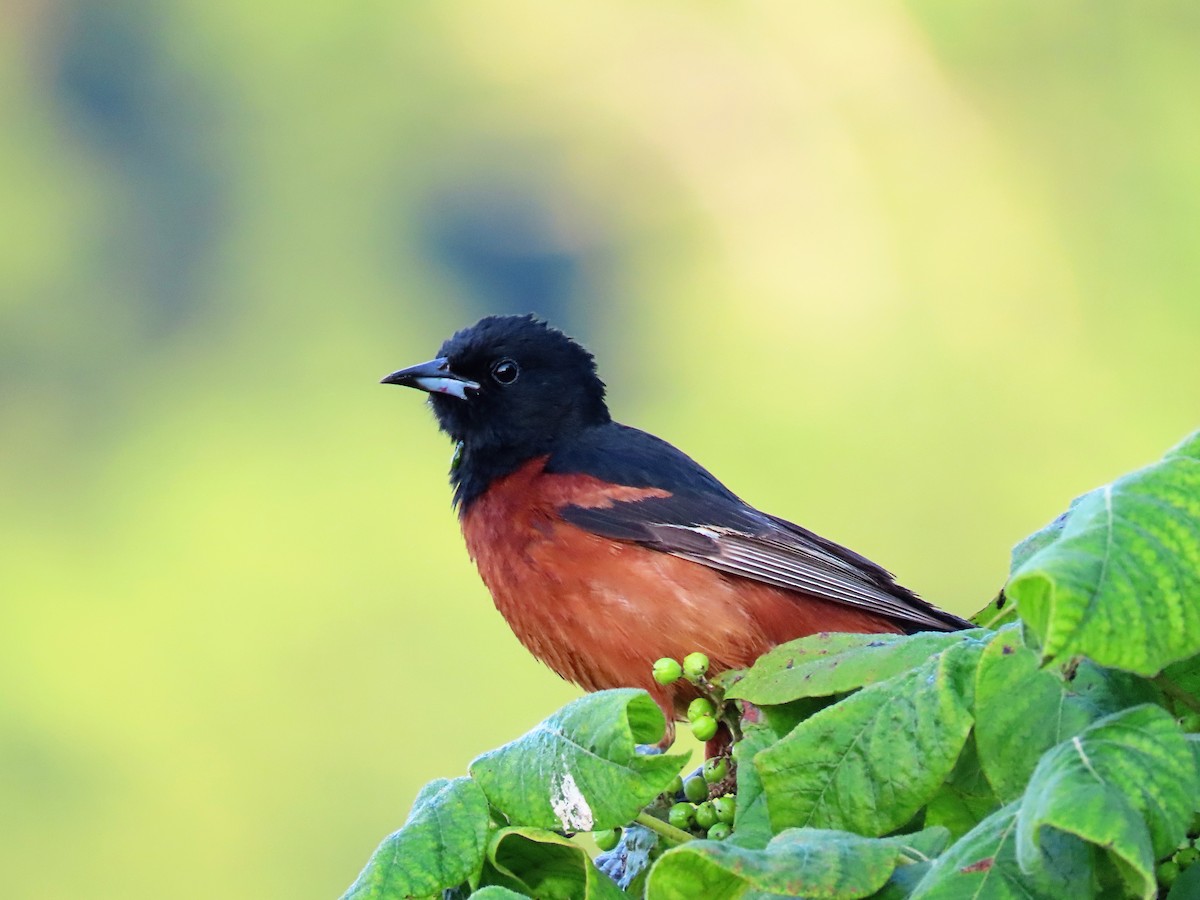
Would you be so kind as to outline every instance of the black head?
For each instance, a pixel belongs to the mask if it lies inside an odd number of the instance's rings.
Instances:
[[[382,381],[426,390],[442,430],[462,445],[462,462],[452,475],[458,502],[467,502],[492,479],[507,474],[530,459],[550,452],[557,442],[584,429],[611,421],[604,399],[604,385],[597,375],[593,356],[573,339],[532,316],[489,316],[445,340],[435,360],[395,372]]]

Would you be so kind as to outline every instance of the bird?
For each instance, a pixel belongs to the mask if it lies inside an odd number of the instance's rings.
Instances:
[[[575,340],[533,315],[488,316],[445,339],[435,359],[387,374],[381,382],[424,390],[440,427],[456,445],[449,479],[467,550],[502,616],[525,648],[560,676],[588,691],[630,686],[646,689],[665,713],[667,745],[697,690],[687,679],[660,685],[651,674],[655,660],[701,652],[709,658],[710,675],[748,667],[767,650],[793,639],[822,632],[905,633],[966,629],[972,624],[925,601],[871,560],[803,527],[749,505],[688,455],[663,439],[613,420],[593,355]]]

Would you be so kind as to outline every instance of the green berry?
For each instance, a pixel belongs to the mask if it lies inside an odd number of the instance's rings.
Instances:
[[[718,727],[716,719],[708,715],[704,715],[699,717],[692,722],[692,731],[695,738],[699,741],[706,742],[712,739],[717,733]]]
[[[703,778],[699,777],[691,777],[685,781],[683,788],[686,798],[693,803],[698,803],[706,799],[708,795],[708,788]]]
[[[1177,851],[1172,859],[1183,869],[1187,868],[1194,864],[1197,860],[1200,860],[1200,850],[1193,846]]]
[[[690,803],[685,803],[681,802],[673,805],[668,812],[668,820],[671,825],[682,830],[688,830],[693,823],[695,807]]]
[[[686,678],[694,683],[698,681],[707,673],[709,666],[709,659],[705,654],[698,652],[694,652],[689,654],[684,658],[682,668],[683,673]]]
[[[697,826],[703,830],[707,830],[717,823],[718,819],[713,803],[710,801],[705,801],[697,805],[695,812],[695,821]]]
[[[671,797],[678,795],[683,789],[683,780],[681,776],[676,776],[668,786],[664,793]]]
[[[707,830],[707,837],[709,840],[720,841],[729,837],[732,832],[732,828],[728,823],[722,822],[718,822]]]
[[[680,678],[683,673],[683,669],[678,661],[672,658],[665,657],[657,660],[653,665],[653,677],[659,684],[666,685],[672,684]]]
[[[706,781],[711,784],[721,781],[728,775],[728,763],[726,757],[713,757],[705,761],[703,769],[703,776]]]
[[[726,795],[717,798],[712,801],[717,814],[718,820],[727,824],[733,824],[736,813],[736,798],[732,795]]]
[[[599,849],[604,852],[613,850],[619,843],[621,834],[620,829],[606,829],[608,830],[598,831],[593,833],[593,837],[596,844]]]
[[[689,722],[692,722],[702,715],[714,716],[716,711],[712,702],[708,699],[704,697],[699,697],[690,702],[686,712],[686,716]]]
[[[1158,882],[1163,885],[1169,887],[1176,880],[1180,873],[1180,866],[1170,859],[1159,864],[1156,870],[1156,877]]]

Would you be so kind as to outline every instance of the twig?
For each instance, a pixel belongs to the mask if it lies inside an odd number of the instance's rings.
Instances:
[[[692,835],[646,812],[642,812],[636,817],[635,822],[653,831],[661,837],[671,843],[677,845],[694,839]]]

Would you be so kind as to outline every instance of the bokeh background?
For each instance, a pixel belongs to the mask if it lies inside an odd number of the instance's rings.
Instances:
[[[0,14],[0,890],[5,898],[320,898],[338,895],[430,777],[459,775],[473,756],[521,733],[576,693],[525,654],[494,610],[462,548],[444,479],[450,451],[418,395],[375,384],[385,372],[431,357],[442,337],[486,312],[538,310],[596,350],[618,417],[680,444],[748,499],[874,556],[931,599],[964,614],[986,603],[1004,578],[1009,547],[1089,488],[1153,459],[1200,422],[1200,7],[1190,2],[654,3],[528,0],[418,3],[11,0]]]

